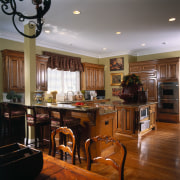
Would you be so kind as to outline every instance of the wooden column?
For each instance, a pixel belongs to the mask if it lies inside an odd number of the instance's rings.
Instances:
[[[25,87],[25,104],[27,105],[31,105],[33,101],[33,93],[36,89],[36,49],[35,51],[36,43],[35,38],[32,39],[24,37],[24,63]],[[35,31],[35,27],[30,29],[28,24],[24,26],[24,30],[25,34],[27,34],[32,35]],[[29,131],[29,139],[34,139],[34,128],[30,128]]]

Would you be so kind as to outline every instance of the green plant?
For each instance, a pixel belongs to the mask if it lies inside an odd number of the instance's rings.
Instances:
[[[10,100],[16,97],[16,93],[13,91],[11,91],[7,93],[6,98]]]
[[[142,84],[139,78],[140,77],[134,74],[130,74],[132,75],[128,75],[124,76],[123,80],[121,84],[122,87],[135,86],[142,86]]]
[[[15,95],[17,99],[21,99],[22,96],[19,94],[17,94]]]

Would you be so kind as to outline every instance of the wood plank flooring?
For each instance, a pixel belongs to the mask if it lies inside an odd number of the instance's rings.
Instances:
[[[127,156],[125,164],[124,179],[127,180],[176,180],[180,179],[180,124],[176,124],[157,122],[157,129],[152,131],[140,139],[120,135],[116,135],[119,140],[126,146],[127,150]],[[118,179],[118,175],[114,173],[114,171],[109,168],[108,169],[104,169],[99,166],[99,168],[95,168],[95,170],[100,172],[105,175],[110,172],[109,178],[114,179]],[[82,159],[82,163],[80,165],[77,158],[76,165],[86,169],[86,163],[85,159]],[[71,163],[71,158],[68,158],[68,163]],[[43,149],[44,152],[47,153],[47,149]]]

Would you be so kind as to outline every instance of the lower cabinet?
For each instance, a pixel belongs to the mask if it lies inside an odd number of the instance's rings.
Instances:
[[[135,119],[136,119],[135,117],[136,109],[132,107],[126,107],[128,108],[120,107],[116,107],[117,111],[117,117],[116,128],[116,132],[119,132],[127,134],[135,134],[136,125],[134,124],[136,123]]]
[[[156,128],[157,110],[157,104],[155,103],[148,103],[150,104],[138,105],[139,104],[135,105],[116,105],[117,113],[117,120],[115,123],[114,133],[119,133],[128,135],[137,136],[141,136],[150,131],[151,130]]]

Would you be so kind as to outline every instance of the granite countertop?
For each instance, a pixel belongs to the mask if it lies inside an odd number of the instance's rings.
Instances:
[[[134,103],[130,104],[132,103],[128,104],[125,104],[119,101],[119,104],[118,101],[114,101],[115,106],[118,107],[130,107],[128,106],[132,107],[136,107],[147,106],[152,104],[156,104],[159,102],[152,102],[138,103]]]

